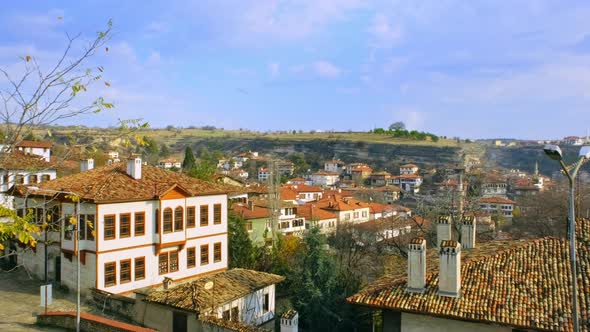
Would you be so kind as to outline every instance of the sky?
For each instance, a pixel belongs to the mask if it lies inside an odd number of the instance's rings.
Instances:
[[[104,78],[111,85],[95,84],[78,102],[101,96],[116,105],[113,110],[69,120],[65,122],[95,126],[114,126],[118,119],[144,118],[154,127],[211,125],[228,129],[279,130],[368,130],[402,120],[409,128],[453,137],[546,139],[585,134],[590,126],[590,1],[489,0],[469,1],[454,0],[368,1],[357,0],[155,1],[49,1],[12,2],[0,12],[0,66],[17,77],[22,69],[22,56],[32,55],[45,67],[55,63],[67,42],[66,35],[82,34],[77,51],[112,19],[114,30],[108,52],[98,52],[87,66],[103,66]]]

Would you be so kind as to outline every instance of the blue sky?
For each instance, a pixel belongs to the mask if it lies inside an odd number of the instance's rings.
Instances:
[[[99,55],[92,61],[105,67],[105,77],[112,87],[96,85],[87,98],[100,95],[117,106],[112,112],[84,117],[73,122],[103,126],[114,125],[117,119],[144,118],[154,126],[179,125],[213,125],[230,129],[245,128],[260,130],[304,129],[363,130],[386,126],[395,121],[404,121],[410,129],[426,130],[442,135],[468,137],[556,138],[572,134],[583,135],[590,126],[590,2],[538,0],[492,1],[415,0],[409,1],[314,0],[254,1],[104,1],[50,1],[13,3],[0,13],[0,66],[18,72],[18,57],[29,53],[45,64],[53,63],[66,43],[65,32],[89,38],[112,18],[115,30],[108,53]]]

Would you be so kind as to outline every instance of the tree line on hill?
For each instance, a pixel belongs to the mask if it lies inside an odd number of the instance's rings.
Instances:
[[[380,135],[390,135],[395,138],[400,138],[416,140],[429,140],[433,142],[437,142],[440,137],[432,133],[419,131],[415,130],[407,130],[405,124],[402,122],[395,122],[386,129],[382,128],[375,128],[369,132]]]

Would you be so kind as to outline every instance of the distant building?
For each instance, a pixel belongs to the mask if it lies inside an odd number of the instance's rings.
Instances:
[[[381,172],[376,172],[372,173],[369,177],[370,185],[373,186],[384,186],[390,183],[392,183],[392,178],[391,174],[385,171],[379,171]]]
[[[178,169],[182,168],[182,163],[179,161],[173,158],[167,158],[169,159],[164,159],[159,161],[158,163],[158,167],[166,169],[176,168]]]
[[[333,186],[337,184],[339,180],[339,174],[341,173],[326,171],[319,171],[317,172],[312,174],[310,177],[313,185],[328,187]]]
[[[339,160],[329,160],[331,161],[326,161],[324,164],[324,171],[328,172],[332,172],[340,174],[342,171],[345,164],[343,161]]]
[[[277,164],[277,169],[280,174],[285,176],[289,176],[293,175],[295,168],[293,163],[291,162],[281,162]]]
[[[419,170],[419,168],[417,165],[413,164],[406,164],[400,166],[400,175],[406,175],[417,174]]]
[[[579,146],[584,144],[586,140],[585,138],[576,136],[567,136],[562,139],[563,144],[568,145],[570,145]]]
[[[259,168],[258,171],[258,180],[261,181],[266,181],[270,175],[271,172],[270,171],[268,168]]]
[[[416,174],[407,174],[393,177],[393,183],[401,188],[401,190],[405,192],[418,193],[421,185],[423,182],[423,178]]]
[[[315,204],[322,209],[331,212],[338,216],[338,223],[361,223],[370,220],[370,208],[368,204],[357,200],[339,195],[331,195],[321,199]]]
[[[319,208],[315,202],[312,202],[299,206],[297,210],[297,216],[305,218],[306,224],[306,229],[309,229],[313,227],[318,227],[322,233],[331,233],[335,232],[337,227],[338,217],[335,213]]]
[[[506,198],[500,197],[484,197],[479,200],[481,210],[488,213],[493,214],[498,214],[506,218],[512,218],[513,216],[514,207],[516,206],[516,202]]]
[[[45,162],[50,162],[51,157],[51,153],[52,143],[48,141],[37,141],[23,140],[16,144],[15,145],[15,150],[23,153],[27,155],[36,155],[42,157]]]
[[[46,161],[45,158],[35,154],[25,154],[19,151],[11,153],[0,153],[0,204],[10,209],[14,208],[14,197],[8,192],[16,185],[27,185],[34,186],[55,179],[58,175],[53,165]]]

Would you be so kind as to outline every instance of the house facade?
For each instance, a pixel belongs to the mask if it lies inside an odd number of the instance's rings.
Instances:
[[[423,178],[416,174],[406,174],[402,175],[393,177],[393,184],[397,185],[402,191],[407,192],[418,193],[421,186],[423,182]]]
[[[56,169],[42,157],[34,154],[27,155],[21,152],[0,154],[0,204],[10,209],[14,209],[14,197],[8,192],[14,185],[35,185],[55,179],[57,175]]]
[[[165,169],[169,169],[174,168],[178,169],[182,168],[182,163],[179,161],[173,158],[167,158],[169,159],[164,159],[159,161],[158,164],[158,166]]]
[[[258,177],[257,175],[258,180],[262,182],[263,181],[267,181],[267,180],[270,175],[270,170],[267,168],[259,168],[258,171]]]
[[[49,277],[72,289],[76,287],[76,254],[80,251],[82,291],[94,288],[116,294],[127,294],[137,289],[162,284],[164,278],[180,280],[227,269],[227,195],[220,187],[155,167],[143,165],[140,158],[133,158],[124,163],[102,167],[40,184],[37,189],[21,187],[15,205],[22,212],[31,209],[43,209],[54,212],[56,217],[52,218],[58,227],[49,234],[59,238],[58,253],[49,258],[54,273]],[[28,251],[19,256],[26,266],[32,266],[31,272],[42,277],[43,254]],[[80,218],[79,236],[77,240],[71,223]],[[78,194],[81,203],[72,202],[71,196],[63,195],[63,191]]]
[[[400,175],[406,175],[417,174],[419,170],[419,168],[417,165],[413,164],[405,164],[400,166]]]
[[[339,180],[340,173],[336,172],[328,171],[319,171],[317,172],[312,174],[310,177],[311,180],[313,185],[321,186],[324,187],[328,187],[333,186],[337,184]]]
[[[324,171],[329,172],[340,174],[342,171],[345,164],[343,161],[337,160],[329,160],[331,161],[326,161],[324,164]]]
[[[500,197],[484,197],[479,200],[481,210],[486,213],[493,214],[498,214],[506,218],[512,218],[514,210],[515,210],[516,202],[506,198]]]
[[[15,150],[23,153],[27,155],[34,155],[42,157],[43,160],[50,163],[52,143],[48,141],[36,141],[24,140],[15,144]]]

